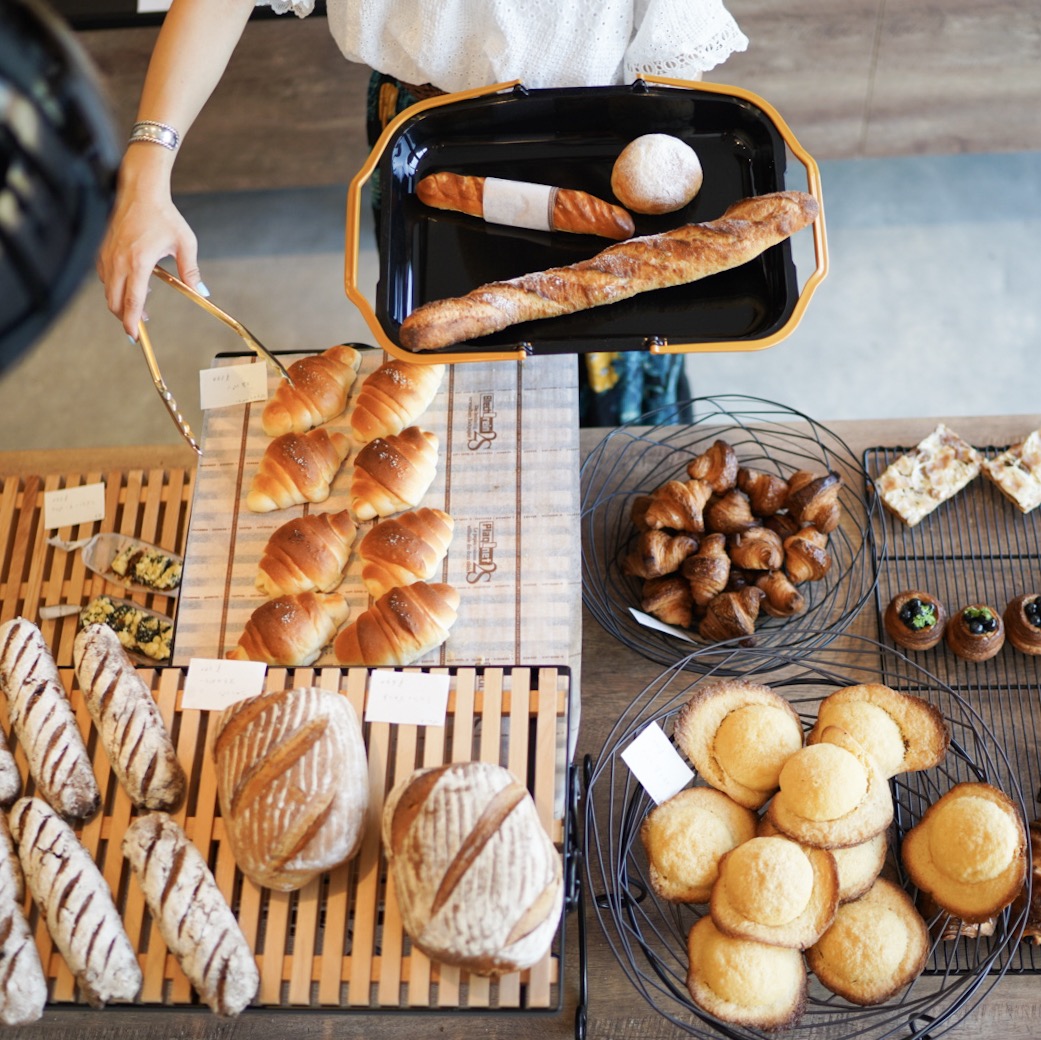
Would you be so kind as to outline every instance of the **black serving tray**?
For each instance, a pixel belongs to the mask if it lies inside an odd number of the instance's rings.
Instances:
[[[429,354],[408,351],[397,342],[401,322],[419,303],[463,294],[483,283],[584,260],[612,244],[601,237],[511,228],[424,205],[413,192],[419,178],[439,170],[544,183],[583,190],[614,202],[609,180],[616,157],[629,140],[648,132],[676,135],[696,149],[704,170],[704,186],[682,211],[658,216],[635,215],[637,236],[661,232],[688,223],[715,219],[737,199],[784,189],[788,149],[805,164],[809,191],[820,200],[817,165],[798,145],[778,115],[763,100],[731,86],[641,80],[630,86],[529,90],[520,86],[435,98],[406,110],[387,130],[351,186],[348,210],[347,293],[361,308],[380,343],[394,354],[435,362],[606,350],[674,352],[692,350],[759,349],[787,335],[797,323],[809,296],[827,269],[822,211],[813,228],[818,267],[801,292],[789,240],[741,267],[689,284],[642,294],[625,301],[565,316],[516,325],[470,343]],[[378,233],[380,263],[374,310],[354,285],[361,187],[377,169],[382,201]]]

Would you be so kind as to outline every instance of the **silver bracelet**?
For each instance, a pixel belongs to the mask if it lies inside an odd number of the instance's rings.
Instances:
[[[144,142],[157,144],[170,150],[176,150],[180,140],[180,136],[176,129],[164,123],[153,121],[140,121],[133,124],[129,138],[127,143]]]

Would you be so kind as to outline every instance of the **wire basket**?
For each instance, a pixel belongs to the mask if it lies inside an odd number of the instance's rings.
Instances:
[[[641,580],[624,574],[621,565],[639,534],[630,518],[634,500],[673,479],[686,480],[686,464],[721,438],[733,447],[741,465],[786,478],[798,470],[837,472],[843,479],[839,496],[843,522],[828,538],[831,567],[822,579],[798,586],[809,602],[804,613],[792,618],[770,618],[760,613],[754,640],[759,648],[777,647],[787,656],[823,645],[843,631],[872,593],[876,577],[872,559],[884,552],[884,544],[875,547],[872,518],[879,509],[877,497],[864,495],[867,479],[860,460],[838,436],[808,416],[777,403],[737,394],[698,398],[656,409],[610,432],[590,454],[582,467],[583,601],[598,622],[626,646],[657,663],[669,665],[683,657],[691,671],[717,666],[734,646],[734,640],[698,653],[696,633],[690,632],[691,643],[637,621],[631,611],[641,603]]]
[[[620,756],[646,726],[656,721],[671,738],[673,716],[710,675],[751,676],[787,697],[809,729],[822,699],[838,688],[865,682],[887,682],[894,689],[926,698],[943,712],[952,733],[951,747],[943,763],[933,769],[899,775],[890,781],[895,808],[886,871],[913,895],[915,891],[893,850],[930,804],[960,781],[987,781],[1007,793],[1028,825],[1021,787],[999,741],[971,706],[943,682],[896,651],[863,637],[847,635],[840,642],[785,662],[777,651],[760,648],[734,649],[704,676],[693,677],[679,661],[637,694],[609,734],[596,761],[585,760],[585,854],[589,900],[620,965],[640,994],[677,1027],[696,1037],[763,1037],[761,1031],[724,1024],[692,1003],[686,986],[688,930],[707,910],[706,906],[678,905],[659,899],[650,885],[647,861],[639,835],[640,824],[654,805]],[[806,1013],[790,1033],[825,1040],[938,1037],[974,1009],[1004,975],[1017,949],[1027,915],[1026,907],[1001,911],[991,937],[942,939],[949,916],[942,911],[927,920],[933,940],[925,970],[903,993],[876,1007],[859,1007],[829,992],[809,975]]]

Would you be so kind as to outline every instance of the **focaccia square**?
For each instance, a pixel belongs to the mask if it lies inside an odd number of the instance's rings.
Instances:
[[[1009,500],[1025,514],[1041,504],[1041,428],[1029,434],[1021,443],[1014,445],[994,458],[983,462],[983,472]]]

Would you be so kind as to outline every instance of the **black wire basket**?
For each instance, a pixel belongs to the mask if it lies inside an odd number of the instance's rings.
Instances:
[[[588,456],[581,470],[583,543],[582,574],[583,602],[599,623],[626,646],[657,663],[669,665],[683,658],[691,671],[718,666],[735,644],[723,642],[700,653],[696,632],[690,632],[691,643],[637,621],[631,611],[641,604],[641,580],[624,574],[621,565],[638,535],[630,516],[634,500],[672,479],[686,480],[686,464],[721,438],[733,447],[741,465],[786,478],[798,470],[835,471],[843,478],[839,498],[843,522],[828,538],[831,567],[822,579],[798,586],[809,602],[804,614],[789,618],[770,618],[760,614],[754,638],[758,648],[778,648],[786,655],[813,650],[843,631],[872,593],[876,577],[872,561],[885,547],[873,545],[878,498],[864,494],[868,482],[860,460],[838,436],[808,416],[778,403],[735,394],[695,399],[659,408],[611,431]]]
[[[886,873],[916,896],[896,852],[905,833],[920,819],[927,807],[960,781],[985,781],[1003,790],[1021,813],[1025,829],[1028,821],[1021,786],[1000,743],[973,707],[943,682],[898,652],[863,637],[847,635],[841,641],[786,661],[776,651],[760,648],[734,649],[705,675],[695,676],[679,661],[637,694],[609,734],[596,760],[585,760],[585,856],[589,901],[619,964],[640,994],[667,1019],[692,1036],[745,1038],[771,1035],[722,1022],[693,1004],[686,986],[688,930],[707,910],[707,906],[677,905],[658,898],[650,885],[647,861],[639,835],[640,825],[654,804],[620,757],[624,749],[653,721],[671,737],[673,718],[702,682],[713,675],[754,677],[788,698],[808,729],[813,724],[821,700],[836,689],[864,682],[883,682],[897,690],[926,698],[943,712],[952,733],[951,747],[943,763],[933,769],[896,775],[890,782],[895,808]],[[809,974],[807,1007],[801,1021],[787,1033],[822,1040],[937,1037],[969,1014],[1004,975],[1020,943],[1030,899],[1028,870],[1026,907],[1000,911],[991,936],[943,939],[949,916],[944,911],[927,918],[932,942],[925,971],[900,994],[878,1007],[860,1007],[830,993]]]

